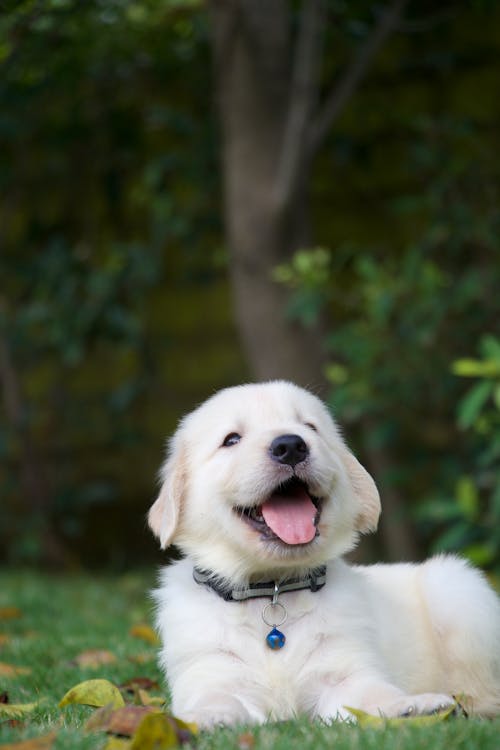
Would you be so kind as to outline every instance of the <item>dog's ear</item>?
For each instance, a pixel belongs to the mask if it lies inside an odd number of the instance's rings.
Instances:
[[[159,495],[149,511],[148,518],[149,525],[155,535],[159,538],[161,548],[164,549],[169,546],[177,529],[185,484],[186,469],[185,452],[178,444],[178,440],[174,440],[171,445],[170,454],[161,471],[161,487]]]
[[[361,506],[360,512],[356,520],[356,530],[361,533],[367,533],[374,532],[377,528],[379,518],[381,510],[381,506],[379,494],[375,482],[371,476],[350,451],[346,449],[343,453],[343,459],[354,491],[360,502]]]

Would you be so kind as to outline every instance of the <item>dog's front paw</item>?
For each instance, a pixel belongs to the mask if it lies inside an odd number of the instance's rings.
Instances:
[[[409,696],[405,696],[393,702],[386,706],[380,706],[378,710],[383,715],[389,717],[401,717],[410,718],[414,716],[431,715],[443,712],[457,705],[452,697],[444,694],[425,693]]]
[[[195,723],[201,729],[213,729],[218,727],[231,726],[238,724],[247,724],[262,723],[266,720],[266,716],[258,707],[252,706],[245,706],[239,701],[229,696],[225,700],[201,701],[189,707],[185,706],[173,711],[175,715],[182,720],[189,723]]]

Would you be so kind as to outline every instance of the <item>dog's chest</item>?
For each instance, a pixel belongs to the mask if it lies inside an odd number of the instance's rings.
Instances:
[[[305,671],[316,657],[316,653],[327,637],[328,627],[320,612],[319,601],[314,594],[307,592],[295,592],[281,597],[280,601],[284,609],[278,611],[277,623],[273,621],[272,610],[267,599],[256,599],[245,602],[223,602],[221,608],[221,621],[225,623],[221,632],[220,645],[250,667],[265,676],[271,688],[275,682],[276,687],[283,686],[284,680]],[[275,649],[270,648],[267,637],[275,625],[284,636],[285,641],[283,647]]]

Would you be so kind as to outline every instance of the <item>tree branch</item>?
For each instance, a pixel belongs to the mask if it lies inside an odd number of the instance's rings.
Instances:
[[[321,111],[312,125],[310,133],[309,145],[311,156],[315,153],[321,145],[332,125],[362,81],[367,72],[372,61],[387,38],[396,29],[408,0],[394,0],[390,6],[383,12],[368,38],[349,67],[328,95]]]
[[[282,209],[288,205],[298,180],[304,161],[308,156],[306,135],[313,109],[315,105],[319,88],[319,77],[318,70],[321,53],[321,38],[325,12],[325,0],[304,0],[302,4],[301,21],[296,42],[288,103],[288,110],[285,123],[282,149],[278,169],[275,192],[276,205]]]

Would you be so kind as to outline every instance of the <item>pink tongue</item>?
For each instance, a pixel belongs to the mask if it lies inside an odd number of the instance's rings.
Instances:
[[[281,540],[290,545],[308,543],[315,537],[316,531],[314,521],[317,511],[305,489],[299,488],[290,495],[281,495],[275,492],[262,506],[261,511],[266,523]]]

